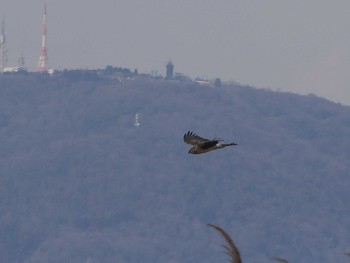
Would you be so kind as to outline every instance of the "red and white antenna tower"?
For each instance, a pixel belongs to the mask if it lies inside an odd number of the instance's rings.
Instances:
[[[46,32],[47,32],[46,28],[46,24],[47,6],[45,2],[43,18],[42,38],[41,52],[40,54],[38,66],[38,72],[43,73],[43,72],[47,72],[47,61],[48,61],[46,45]]]

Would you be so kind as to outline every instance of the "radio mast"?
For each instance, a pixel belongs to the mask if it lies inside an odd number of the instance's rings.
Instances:
[[[43,19],[42,36],[42,40],[41,51],[39,59],[38,68],[38,73],[39,71],[41,73],[49,71],[47,69],[47,60],[48,62],[46,43],[46,34],[47,32],[46,25],[47,6],[45,2],[44,9]]]
[[[5,45],[6,41],[5,32],[5,25],[4,21],[2,21],[2,25],[0,37],[0,72],[3,72],[5,67],[6,67],[7,61],[7,51]]]

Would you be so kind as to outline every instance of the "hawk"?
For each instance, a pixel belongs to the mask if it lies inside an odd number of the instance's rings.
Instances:
[[[220,149],[224,148],[228,146],[233,146],[238,144],[234,143],[230,143],[226,144],[220,143],[221,139],[217,138],[215,138],[211,140],[204,138],[201,137],[190,131],[188,131],[183,137],[185,143],[192,145],[194,145],[189,149],[188,153],[193,154],[200,154],[208,152],[213,150]]]

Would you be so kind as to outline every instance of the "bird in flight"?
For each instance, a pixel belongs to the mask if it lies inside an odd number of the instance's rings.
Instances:
[[[200,154],[208,152],[213,150],[220,149],[224,148],[228,146],[233,146],[238,144],[234,143],[230,143],[226,144],[220,143],[222,140],[218,138],[215,138],[211,140],[204,138],[201,137],[190,131],[186,132],[183,137],[185,143],[192,145],[194,145],[189,149],[188,153],[193,154]]]

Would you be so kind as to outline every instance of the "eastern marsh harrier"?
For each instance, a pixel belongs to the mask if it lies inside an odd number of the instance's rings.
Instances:
[[[233,146],[238,144],[235,143],[230,143],[226,144],[220,143],[222,140],[218,138],[215,138],[211,140],[204,138],[201,137],[190,131],[188,131],[183,137],[185,143],[192,145],[193,145],[188,152],[188,153],[193,154],[200,154],[205,153],[210,151],[224,148],[228,146]]]

